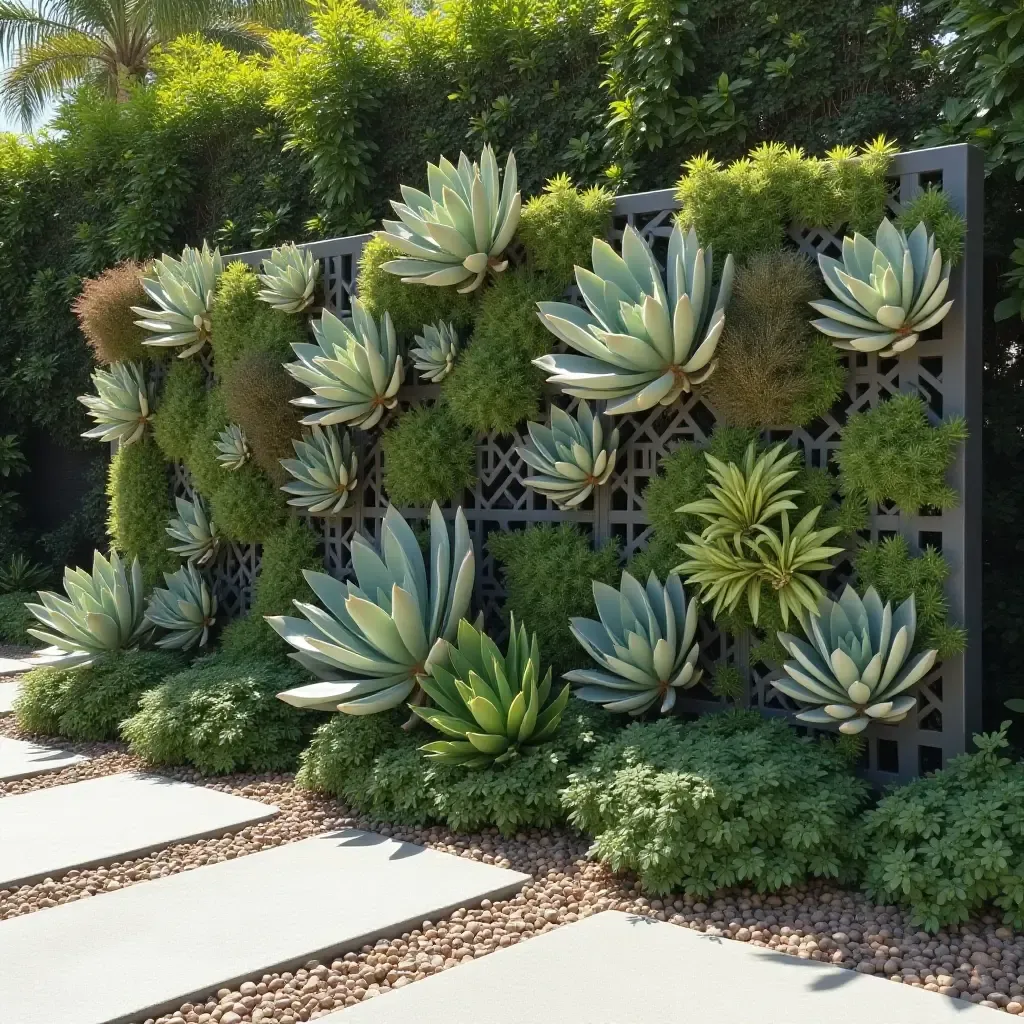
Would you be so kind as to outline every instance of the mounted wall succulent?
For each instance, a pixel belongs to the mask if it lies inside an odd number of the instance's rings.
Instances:
[[[428,194],[403,185],[401,189],[405,203],[391,202],[399,221],[384,220],[385,230],[376,236],[399,250],[403,255],[382,265],[385,271],[400,276],[404,282],[440,286],[456,285],[468,281],[458,292],[472,292],[480,286],[488,272],[504,272],[509,262],[502,257],[518,226],[521,204],[514,153],[510,152],[500,186],[498,168],[492,147],[484,145],[479,166],[462,153],[457,168],[442,156],[438,165],[428,164]]]
[[[606,441],[600,415],[594,417],[586,401],[580,400],[575,418],[557,407],[551,407],[551,427],[531,422],[527,425],[533,447],[518,447],[516,452],[538,475],[527,477],[526,484],[548,497],[562,510],[570,509],[580,505],[597,487],[606,484],[615,468],[619,438],[618,429],[613,429]]]
[[[564,392],[581,398],[610,400],[605,410],[610,415],[633,413],[672,403],[714,372],[714,354],[725,323],[725,307],[730,297],[734,261],[727,255],[717,290],[712,286],[713,258],[711,249],[702,249],[692,228],[686,236],[677,224],[669,239],[666,285],[650,246],[632,226],[625,227],[621,258],[605,240],[595,238],[592,245],[593,272],[577,266],[576,280],[588,310],[563,302],[538,302],[541,320],[554,335],[583,355],[548,354],[534,360]]]
[[[699,645],[695,640],[700,608],[698,600],[688,602],[679,576],[670,574],[664,587],[652,572],[645,588],[629,573],[623,571],[619,589],[595,581],[592,588],[600,622],[581,617],[570,619],[573,635],[601,668],[572,670],[562,677],[580,685],[574,692],[578,698],[603,705],[609,711],[639,715],[657,703],[661,714],[673,709],[679,689],[691,688],[703,675],[697,664]]]
[[[220,542],[216,525],[210,518],[202,498],[197,493],[193,501],[179,497],[174,500],[178,515],[167,522],[166,534],[180,543],[170,546],[169,550],[200,566],[208,564],[215,558]]]
[[[144,345],[179,349],[178,358],[185,358],[199,352],[210,338],[210,310],[218,280],[224,268],[219,248],[211,251],[205,241],[201,250],[186,246],[179,259],[166,255],[152,263],[148,273],[142,277],[142,285],[147,294],[159,308],[131,307],[142,318],[135,323],[152,333],[143,341]]]
[[[414,360],[414,367],[419,370],[422,378],[430,383],[440,383],[451,371],[460,348],[458,334],[453,324],[440,321],[435,324],[424,325],[422,334],[415,335],[417,346],[411,349],[409,354]]]
[[[420,684],[444,649],[438,641],[454,639],[459,621],[468,614],[475,574],[475,558],[467,523],[461,508],[456,511],[453,546],[444,518],[435,502],[430,513],[430,578],[416,536],[399,512],[389,505],[381,526],[380,554],[360,533],[353,539],[351,553],[356,582],[341,582],[325,574],[305,570],[304,577],[326,608],[295,601],[306,620],[284,616],[267,616],[268,623],[296,650],[290,656],[324,681],[284,691],[278,697],[297,707],[364,715],[394,709],[411,698],[416,703],[424,702]]]
[[[429,742],[421,748],[430,759],[472,767],[508,761],[526,747],[539,745],[554,738],[571,692],[567,683],[557,695],[552,696],[552,673],[550,667],[540,680],[540,654],[536,634],[529,638],[524,625],[517,627],[513,614],[505,657],[489,638],[464,619],[458,625],[458,644],[445,644],[444,656],[431,665],[430,678],[421,679],[421,686],[436,707],[413,706],[414,713],[450,739]]]
[[[779,640],[794,660],[783,663],[784,676],[771,682],[782,693],[812,708],[797,713],[798,720],[818,725],[839,724],[840,733],[860,733],[873,719],[893,724],[903,720],[916,704],[916,698],[906,692],[921,681],[936,661],[936,650],[927,650],[910,658],[916,630],[916,612],[913,594],[893,612],[890,602],[884,605],[875,588],[869,588],[863,599],[848,584],[837,602],[823,596],[814,614],[807,617],[805,627],[809,643],[787,633],[779,634]]]
[[[143,436],[152,414],[151,389],[141,364],[115,362],[107,369],[98,369],[91,375],[97,394],[79,396],[78,400],[87,408],[89,415],[97,425],[84,432],[82,436],[86,438],[130,444]]]
[[[164,573],[166,588],[155,588],[145,613],[146,620],[154,626],[167,631],[167,635],[156,641],[157,647],[186,650],[197,645],[201,647],[206,645],[210,627],[215,624],[218,607],[217,599],[211,592],[204,578],[192,562],[172,573]]]
[[[341,434],[332,425],[325,428],[314,426],[306,439],[293,441],[296,458],[281,460],[281,464],[294,479],[280,488],[292,497],[288,501],[289,505],[306,509],[313,514],[326,516],[336,514],[346,505],[350,494],[358,484],[358,459],[352,448],[348,431]]]
[[[135,558],[127,573],[118,554],[112,551],[109,562],[99,551],[94,551],[92,572],[68,567],[63,575],[66,598],[52,592],[39,592],[40,604],[26,604],[27,608],[47,629],[32,627],[27,630],[30,635],[65,652],[67,656],[60,664],[67,667],[88,662],[101,655],[125,648],[138,641],[147,628],[143,611],[143,580],[139,561]]]
[[[230,424],[221,431],[215,444],[218,453],[217,459],[225,470],[235,471],[241,469],[251,457],[251,452],[244,432],[238,424]]]
[[[954,301],[944,301],[948,286],[950,269],[922,221],[908,236],[884,218],[878,228],[874,244],[862,235],[843,238],[843,262],[819,254],[819,265],[826,284],[839,301],[819,300],[808,303],[824,318],[813,321],[814,326],[842,349],[864,352],[876,352],[883,357],[892,357],[912,347],[922,333],[939,323],[948,313]]]
[[[320,272],[320,264],[307,249],[301,249],[293,243],[273,248],[269,257],[263,261],[260,281],[263,286],[258,297],[272,307],[290,313],[301,312],[313,302],[315,288]]]
[[[390,316],[385,312],[378,326],[357,298],[352,303],[352,321],[344,322],[325,309],[319,320],[312,323],[316,344],[295,343],[292,347],[299,361],[285,365],[285,369],[297,380],[314,392],[313,396],[305,396],[292,400],[292,404],[312,411],[300,421],[305,425],[327,425],[345,423],[368,430],[378,423],[386,409],[394,408],[404,374],[404,366]]]

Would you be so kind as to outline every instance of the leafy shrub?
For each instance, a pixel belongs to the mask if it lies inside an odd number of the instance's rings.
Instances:
[[[1003,911],[1005,922],[1018,930],[1024,923],[1024,828],[1024,764],[1013,762],[999,753],[1009,745],[1006,736],[1007,721],[1000,732],[974,736],[977,752],[951,758],[946,768],[897,788],[866,815],[866,888],[873,898],[883,903],[902,903],[910,907],[913,922],[930,931],[968,920],[991,902]]]
[[[531,750],[506,764],[475,770],[429,762],[418,749],[424,738],[423,732],[408,734],[400,728],[404,716],[398,713],[363,716],[336,715],[318,729],[306,751],[297,778],[300,785],[332,794],[367,815],[412,825],[441,820],[455,830],[474,830],[496,825],[506,835],[527,827],[550,827],[565,819],[558,793],[567,782],[571,765],[617,729],[608,716],[573,699],[566,710],[558,733],[551,743]]]
[[[609,743],[598,747],[586,764],[573,773],[563,796],[572,824],[596,836],[592,851],[614,870],[636,870],[645,889],[659,894],[677,890],[706,895],[726,886],[745,885],[763,891],[801,883],[812,877],[847,877],[858,848],[856,814],[866,798],[867,786],[855,777],[844,754],[827,739],[816,743],[803,739],[782,722],[764,720],[754,712],[736,711],[710,716],[685,726],[664,718],[652,724],[632,724]]]
[[[745,427],[806,424],[827,412],[841,393],[847,373],[835,347],[810,326],[807,303],[820,295],[816,269],[799,253],[779,251],[756,255],[737,271],[725,327],[717,352],[718,367],[704,386],[712,405],[723,421]]]
[[[573,283],[575,265],[590,269],[591,249],[593,237],[605,238],[610,230],[614,196],[605,189],[594,187],[580,191],[566,174],[561,174],[548,181],[543,194],[528,201],[522,209],[518,235],[526,250],[531,269],[549,278],[555,288],[564,289]]]
[[[540,278],[510,270],[497,278],[479,300],[471,341],[442,386],[442,392],[458,422],[477,432],[511,434],[520,422],[539,415],[545,373],[532,365],[531,360],[550,351],[555,340],[536,317],[536,301],[558,298],[559,290]]]
[[[293,614],[293,599],[308,599],[312,593],[302,574],[303,569],[323,570],[322,560],[317,549],[318,540],[308,525],[300,519],[289,519],[268,534],[262,545],[260,572],[255,583],[252,606],[248,614],[231,622],[222,632],[221,643],[224,652],[232,656],[250,656],[279,657],[284,649],[281,639],[264,620],[265,615]]]
[[[35,641],[26,632],[27,627],[35,621],[33,617],[25,607],[25,601],[36,601],[36,594],[31,592],[11,592],[0,596],[0,642],[16,645],[32,645]]]
[[[854,566],[860,590],[874,585],[884,601],[901,602],[914,594],[917,620],[915,651],[930,648],[937,649],[941,660],[963,651],[966,646],[966,631],[960,626],[949,622],[949,605],[942,586],[950,571],[949,564],[941,553],[928,546],[920,556],[913,556],[906,540],[901,534],[865,544],[854,557]]]
[[[306,392],[283,368],[281,358],[268,351],[242,352],[220,378],[228,418],[242,427],[253,454],[253,461],[279,485],[289,478],[280,465],[279,459],[295,457],[291,439],[301,437],[300,412],[290,401]]]
[[[930,233],[934,234],[936,246],[941,250],[943,259],[956,266],[963,256],[966,221],[952,206],[948,194],[938,187],[930,186],[923,190],[903,208],[895,222],[897,227],[909,233],[922,221]]]
[[[101,364],[159,358],[160,349],[143,346],[142,342],[147,333],[134,323],[138,316],[130,310],[132,306],[145,306],[149,301],[141,285],[140,276],[144,269],[142,264],[132,261],[125,261],[105,271],[97,277],[83,280],[81,292],[72,305],[84,335],[97,361]]]
[[[24,675],[14,709],[18,725],[27,732],[62,736],[75,740],[116,740],[121,722],[136,712],[142,695],[157,685],[168,675],[181,669],[184,660],[178,653],[132,650],[113,653],[89,665],[72,668],[49,666],[34,669]]]
[[[380,239],[374,238],[363,247],[359,264],[359,297],[373,317],[379,320],[385,312],[389,313],[398,336],[406,341],[422,331],[423,326],[440,320],[453,323],[458,328],[466,328],[472,322],[475,298],[470,295],[460,295],[456,289],[417,286],[404,283],[400,278],[381,269],[383,264],[402,255],[398,251]]]
[[[561,673],[590,664],[588,657],[569,630],[569,617],[579,615],[588,616],[593,613],[592,581],[597,580],[614,586],[618,584],[620,572],[618,544],[611,540],[596,551],[576,524],[562,523],[533,525],[517,531],[489,533],[487,547],[502,567],[502,579],[506,594],[502,615],[512,614],[532,632],[536,632],[545,662],[551,665],[557,678]]]
[[[160,449],[168,460],[186,462],[189,456],[192,440],[205,419],[207,400],[204,370],[197,360],[174,359],[166,377],[153,420],[153,436]]]
[[[936,427],[931,426],[924,401],[915,395],[897,395],[867,411],[851,416],[842,431],[840,444],[835,456],[844,491],[860,490],[873,503],[895,503],[905,514],[916,515],[921,507],[951,508],[960,502],[957,492],[945,482],[945,473],[954,461],[958,445],[968,437],[966,422],[961,416],[948,419]]]
[[[138,712],[124,723],[122,731],[132,750],[153,764],[191,763],[204,773],[219,774],[240,771],[264,772],[288,770],[293,766],[315,716],[294,708],[277,699],[276,693],[306,681],[307,674],[287,659],[235,658],[218,652],[197,661],[143,696]]]
[[[223,537],[240,542],[259,543],[279,526],[286,515],[287,507],[281,492],[263,472],[250,463],[235,471],[220,471],[223,477],[211,500],[211,516]]]
[[[719,262],[730,252],[741,263],[755,253],[783,248],[786,227],[791,223],[813,226],[846,223],[847,229],[873,235],[884,214],[888,195],[885,175],[894,149],[881,139],[864,147],[858,159],[853,148],[833,150],[827,159],[806,157],[800,149],[789,149],[781,143],[766,143],[750,152],[748,156],[724,166],[706,154],[687,160],[675,195],[683,206],[678,216],[683,228],[694,227],[702,246],[712,245]]]
[[[132,444],[120,446],[110,463],[107,494],[109,500],[108,531],[114,548],[129,559],[139,558],[147,588],[163,580],[163,572],[173,571],[179,564],[179,558],[168,550],[169,540],[164,529],[173,512],[166,464],[158,447],[152,439],[146,437]]]
[[[271,357],[278,364],[293,357],[291,344],[307,341],[304,318],[273,309],[257,297],[261,286],[257,272],[243,263],[236,261],[227,265],[220,279],[211,312],[211,341],[217,373],[223,379],[241,356],[247,353],[261,353]]]
[[[461,495],[464,490],[475,483],[476,449],[474,436],[458,423],[447,406],[435,404],[417,407],[401,414],[396,422],[383,433],[381,443],[384,454],[384,486],[392,503],[398,506],[429,507],[434,500],[442,504]]]
[[[205,413],[190,442],[186,464],[193,485],[203,497],[210,500],[229,474],[217,459],[216,442],[221,432],[229,423],[222,387],[213,387],[207,394]]]

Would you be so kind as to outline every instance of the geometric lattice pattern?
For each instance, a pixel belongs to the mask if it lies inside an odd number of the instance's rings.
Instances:
[[[885,508],[873,509],[870,538],[901,532],[915,551],[929,544],[941,550],[953,567],[947,590],[953,615],[968,628],[970,647],[967,655],[940,664],[920,689],[919,708],[898,726],[870,726],[864,774],[882,784],[934,769],[963,749],[980,724],[980,249],[982,169],[979,153],[964,145],[897,155],[893,162],[892,208],[896,211],[926,184],[940,183],[968,222],[965,257],[951,279],[952,311],[940,326],[897,359],[881,360],[873,355],[851,355],[847,392],[827,416],[803,429],[771,431],[773,438],[790,437],[803,449],[808,465],[826,467],[847,417],[903,390],[921,393],[935,416],[965,414],[974,436],[963,448],[949,479],[962,496],[962,506],[931,516],[905,516]],[[618,464],[610,483],[578,508],[564,513],[524,484],[526,469],[514,452],[523,438],[487,435],[478,439],[477,485],[461,499],[477,551],[476,606],[495,624],[501,597],[500,577],[486,543],[489,533],[544,521],[575,521],[597,541],[618,537],[625,559],[646,544],[648,528],[642,495],[661,458],[683,441],[704,442],[715,425],[715,411],[698,395],[643,415],[616,418],[621,435]],[[385,510],[379,437],[387,418],[372,433],[353,432],[361,449],[361,484],[341,516],[310,521],[322,533],[325,568],[340,578],[349,573],[351,540],[357,530],[373,538]],[[768,715],[789,714],[788,702],[771,687],[769,666],[748,663],[749,644],[743,639],[728,641],[705,623],[703,653],[709,668],[719,659],[734,662],[748,678],[747,703]],[[321,241],[306,247],[323,262],[328,308],[341,315],[349,310],[361,248],[371,235]],[[663,252],[677,205],[670,190],[619,197],[615,207],[614,236],[630,223]],[[231,614],[245,610],[259,566],[259,550],[233,546],[217,567],[217,596]],[[839,254],[844,226],[813,227],[793,225],[789,239],[806,255]],[[435,397],[437,386],[414,384],[411,368],[408,382],[399,395],[404,409]],[[682,704],[685,711],[711,710],[720,706],[711,694],[698,688]],[[547,399],[569,409],[573,401],[552,391]],[[236,256],[256,266],[266,253],[262,251]],[[840,565],[834,583],[844,575]]]

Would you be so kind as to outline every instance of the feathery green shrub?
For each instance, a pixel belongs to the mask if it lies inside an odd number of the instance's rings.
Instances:
[[[160,394],[156,412],[153,417],[153,437],[167,460],[187,462],[193,438],[203,422],[206,414],[207,400],[204,370],[196,359],[174,359],[167,374]]]
[[[221,471],[223,479],[214,493],[210,503],[211,517],[224,538],[245,543],[259,543],[271,534],[283,521],[287,513],[287,506],[282,493],[262,471],[249,463],[234,472]]]
[[[866,889],[878,903],[901,903],[909,906],[913,923],[933,932],[944,926],[966,922],[991,903],[1003,911],[1004,922],[1017,930],[1024,926],[1024,832],[1021,826],[1024,803],[1024,765],[1001,755],[1007,745],[1005,722],[1000,732],[973,736],[978,751],[953,757],[945,768],[895,789],[865,816]]]
[[[605,238],[611,226],[614,194],[597,186],[582,190],[576,187],[568,175],[560,174],[548,181],[543,194],[530,199],[523,207],[517,234],[526,251],[530,269],[547,277],[556,288],[564,289],[573,283],[575,265],[590,268],[592,242],[594,237]]]
[[[149,301],[141,283],[143,264],[129,260],[109,268],[97,276],[84,279],[81,291],[72,304],[80,326],[97,362],[108,365],[120,361],[153,361],[163,357],[162,349],[142,345],[147,332],[135,323],[139,316],[132,311],[131,306],[145,306]]]
[[[474,435],[456,421],[449,407],[443,404],[422,405],[402,413],[395,422],[382,433],[381,442],[384,455],[383,482],[390,501],[397,506],[429,507],[433,501],[443,504],[460,496],[466,488],[472,487],[476,479],[476,448]]]
[[[941,250],[943,259],[956,266],[963,256],[966,219],[953,208],[948,194],[939,187],[928,186],[903,207],[895,222],[896,226],[909,234],[922,221],[930,233],[934,234],[936,247]]]
[[[164,572],[174,571],[179,565],[179,557],[167,549],[170,541],[166,533],[167,522],[173,515],[167,465],[156,443],[151,438],[145,437],[132,444],[120,446],[109,466],[107,494],[109,500],[108,517],[108,531],[113,547],[128,559],[138,558],[142,568],[144,582],[147,588],[162,582]]]
[[[193,764],[203,773],[220,774],[240,771],[261,772],[291,770],[318,716],[294,708],[277,699],[277,692],[308,681],[308,674],[288,659],[230,657],[220,651],[200,659],[143,696],[138,712],[124,723],[122,731],[133,752],[154,764]]]
[[[35,620],[25,607],[25,602],[38,600],[35,593],[19,591],[0,595],[0,642],[9,644],[30,646],[37,642],[25,631]]]
[[[209,500],[227,476],[231,475],[217,459],[216,442],[221,432],[229,423],[222,387],[217,386],[208,391],[204,417],[197,427],[189,445],[186,465],[193,485],[203,497]]]
[[[843,429],[835,460],[840,469],[842,488],[847,492],[859,490],[873,503],[895,503],[905,514],[916,515],[921,507],[950,508],[959,504],[959,495],[945,480],[945,473],[955,459],[958,445],[968,437],[966,422],[962,417],[953,417],[933,427],[929,421],[925,404],[917,395],[902,394],[893,397],[869,410],[851,416]]]
[[[558,298],[561,291],[542,278],[510,270],[499,276],[484,292],[478,304],[472,337],[469,344],[442,385],[442,393],[459,423],[476,432],[510,434],[525,420],[538,417],[542,402],[545,373],[532,365],[531,360],[550,351],[555,340],[536,316],[536,302]]]
[[[591,851],[612,869],[636,871],[645,890],[661,894],[679,890],[706,896],[723,887],[743,886],[766,892],[819,877],[849,879],[859,847],[857,815],[867,796],[867,785],[855,777],[848,756],[829,739],[811,743],[782,722],[765,720],[755,712],[731,711],[684,725],[668,719],[630,725],[610,742],[597,747],[588,761],[574,772],[562,796],[572,824],[596,837]]]
[[[556,680],[563,672],[589,665],[589,659],[568,628],[571,616],[590,616],[593,612],[592,580],[618,585],[620,572],[618,543],[611,540],[596,550],[575,523],[532,525],[517,531],[493,531],[487,538],[488,550],[501,566],[505,597],[502,615],[513,614],[531,633],[535,632],[546,663],[551,665]]]

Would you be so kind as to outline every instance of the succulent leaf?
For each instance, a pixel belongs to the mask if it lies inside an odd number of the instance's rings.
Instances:
[[[460,344],[457,332],[453,324],[440,321],[433,325],[424,325],[422,335],[415,335],[415,341],[419,344],[410,351],[415,368],[419,370],[423,379],[432,383],[440,383],[449,373],[459,352]]]
[[[90,416],[97,425],[84,432],[81,436],[108,442],[115,441],[127,445],[142,437],[150,420],[152,409],[151,389],[142,366],[135,363],[114,362],[108,369],[99,368],[93,372],[92,379],[97,394],[80,396],[78,400],[87,408]]]
[[[210,518],[202,498],[197,493],[193,501],[179,497],[175,499],[178,515],[167,522],[166,533],[179,543],[167,549],[180,555],[188,561],[201,566],[209,564],[216,556],[220,541],[216,525]]]
[[[155,588],[145,613],[146,620],[154,626],[169,632],[156,642],[159,647],[185,650],[197,645],[201,647],[207,644],[210,628],[216,621],[218,603],[195,564],[190,562],[172,574],[164,573],[166,588]]]
[[[353,452],[349,432],[340,433],[334,426],[313,426],[306,439],[292,441],[296,458],[280,460],[281,464],[294,479],[280,488],[292,497],[287,501],[289,505],[307,509],[311,514],[327,516],[336,514],[346,505],[350,494],[358,484],[358,456]]]
[[[241,427],[236,424],[230,424],[220,432],[215,445],[218,452],[217,459],[221,464],[222,468],[233,471],[241,469],[251,457],[251,451],[246,437]]]
[[[320,262],[314,258],[309,250],[300,248],[293,243],[288,243],[282,246],[273,248],[269,257],[263,261],[260,279],[263,286],[258,295],[260,299],[274,308],[290,313],[300,312],[308,307],[313,301],[316,284],[320,273]]]

